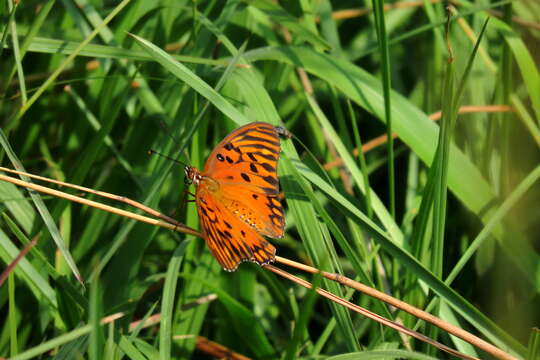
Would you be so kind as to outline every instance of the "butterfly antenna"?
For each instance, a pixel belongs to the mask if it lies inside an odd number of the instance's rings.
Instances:
[[[161,120],[160,119],[159,124],[161,129],[178,147],[183,149],[184,148],[181,144],[180,140],[176,137],[170,127],[165,121]],[[189,158],[187,155],[186,156]]]
[[[188,166],[188,165],[176,159],[169,156],[156,151],[152,149],[151,148],[148,152],[149,155],[157,155],[167,159],[181,165],[185,167]]]
[[[176,145],[180,146],[180,142],[173,134],[170,127],[162,120],[158,122],[160,126],[164,132]]]

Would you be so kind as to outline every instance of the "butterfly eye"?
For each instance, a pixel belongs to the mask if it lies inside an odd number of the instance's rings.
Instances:
[[[184,169],[185,175],[184,182],[186,185],[190,185],[200,179],[200,175],[197,169],[191,166],[186,166]]]

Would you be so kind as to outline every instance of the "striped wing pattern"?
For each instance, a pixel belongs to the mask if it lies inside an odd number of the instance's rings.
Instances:
[[[212,253],[225,270],[234,271],[240,262],[252,261],[262,265],[273,261],[275,257],[275,248],[261,236],[282,237],[284,233],[284,214],[282,205],[278,198],[279,192],[279,182],[277,176],[277,166],[280,150],[280,136],[287,136],[288,132],[284,129],[264,122],[256,122],[238,128],[222,140],[211,153],[205,165],[204,171],[200,173],[201,178],[196,189],[196,200],[199,216],[204,232],[206,242]]]

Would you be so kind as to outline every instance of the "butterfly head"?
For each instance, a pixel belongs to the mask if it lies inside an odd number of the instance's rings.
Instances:
[[[193,184],[198,185],[202,177],[202,176],[199,171],[199,170],[194,167],[190,166],[186,166],[184,169],[185,173],[185,180],[186,184]]]

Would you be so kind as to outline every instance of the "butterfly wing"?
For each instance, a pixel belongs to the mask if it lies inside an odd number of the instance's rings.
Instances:
[[[279,190],[279,184],[277,176],[277,166],[280,150],[280,135],[288,136],[285,129],[262,122],[255,122],[241,127],[235,130],[219,143],[210,155],[206,163],[202,175],[210,177],[219,183],[222,197],[221,202],[244,222],[253,227],[262,234],[273,237],[282,237],[284,232],[284,225],[283,208],[278,198]]]
[[[285,224],[284,213],[282,205],[278,198],[278,195],[270,195],[254,190],[252,187],[241,184],[226,184],[220,184],[220,201],[225,207],[243,221],[255,229],[260,234],[275,238],[279,238],[283,237]]]
[[[251,227],[224,206],[219,199],[214,196],[215,192],[208,188],[210,185],[205,181],[212,181],[211,179],[207,179],[201,183],[197,189],[196,200],[199,217],[204,233],[204,237],[208,247],[213,255],[225,270],[230,271],[234,271],[242,261],[252,261],[260,265],[267,264],[275,260],[275,248]]]

